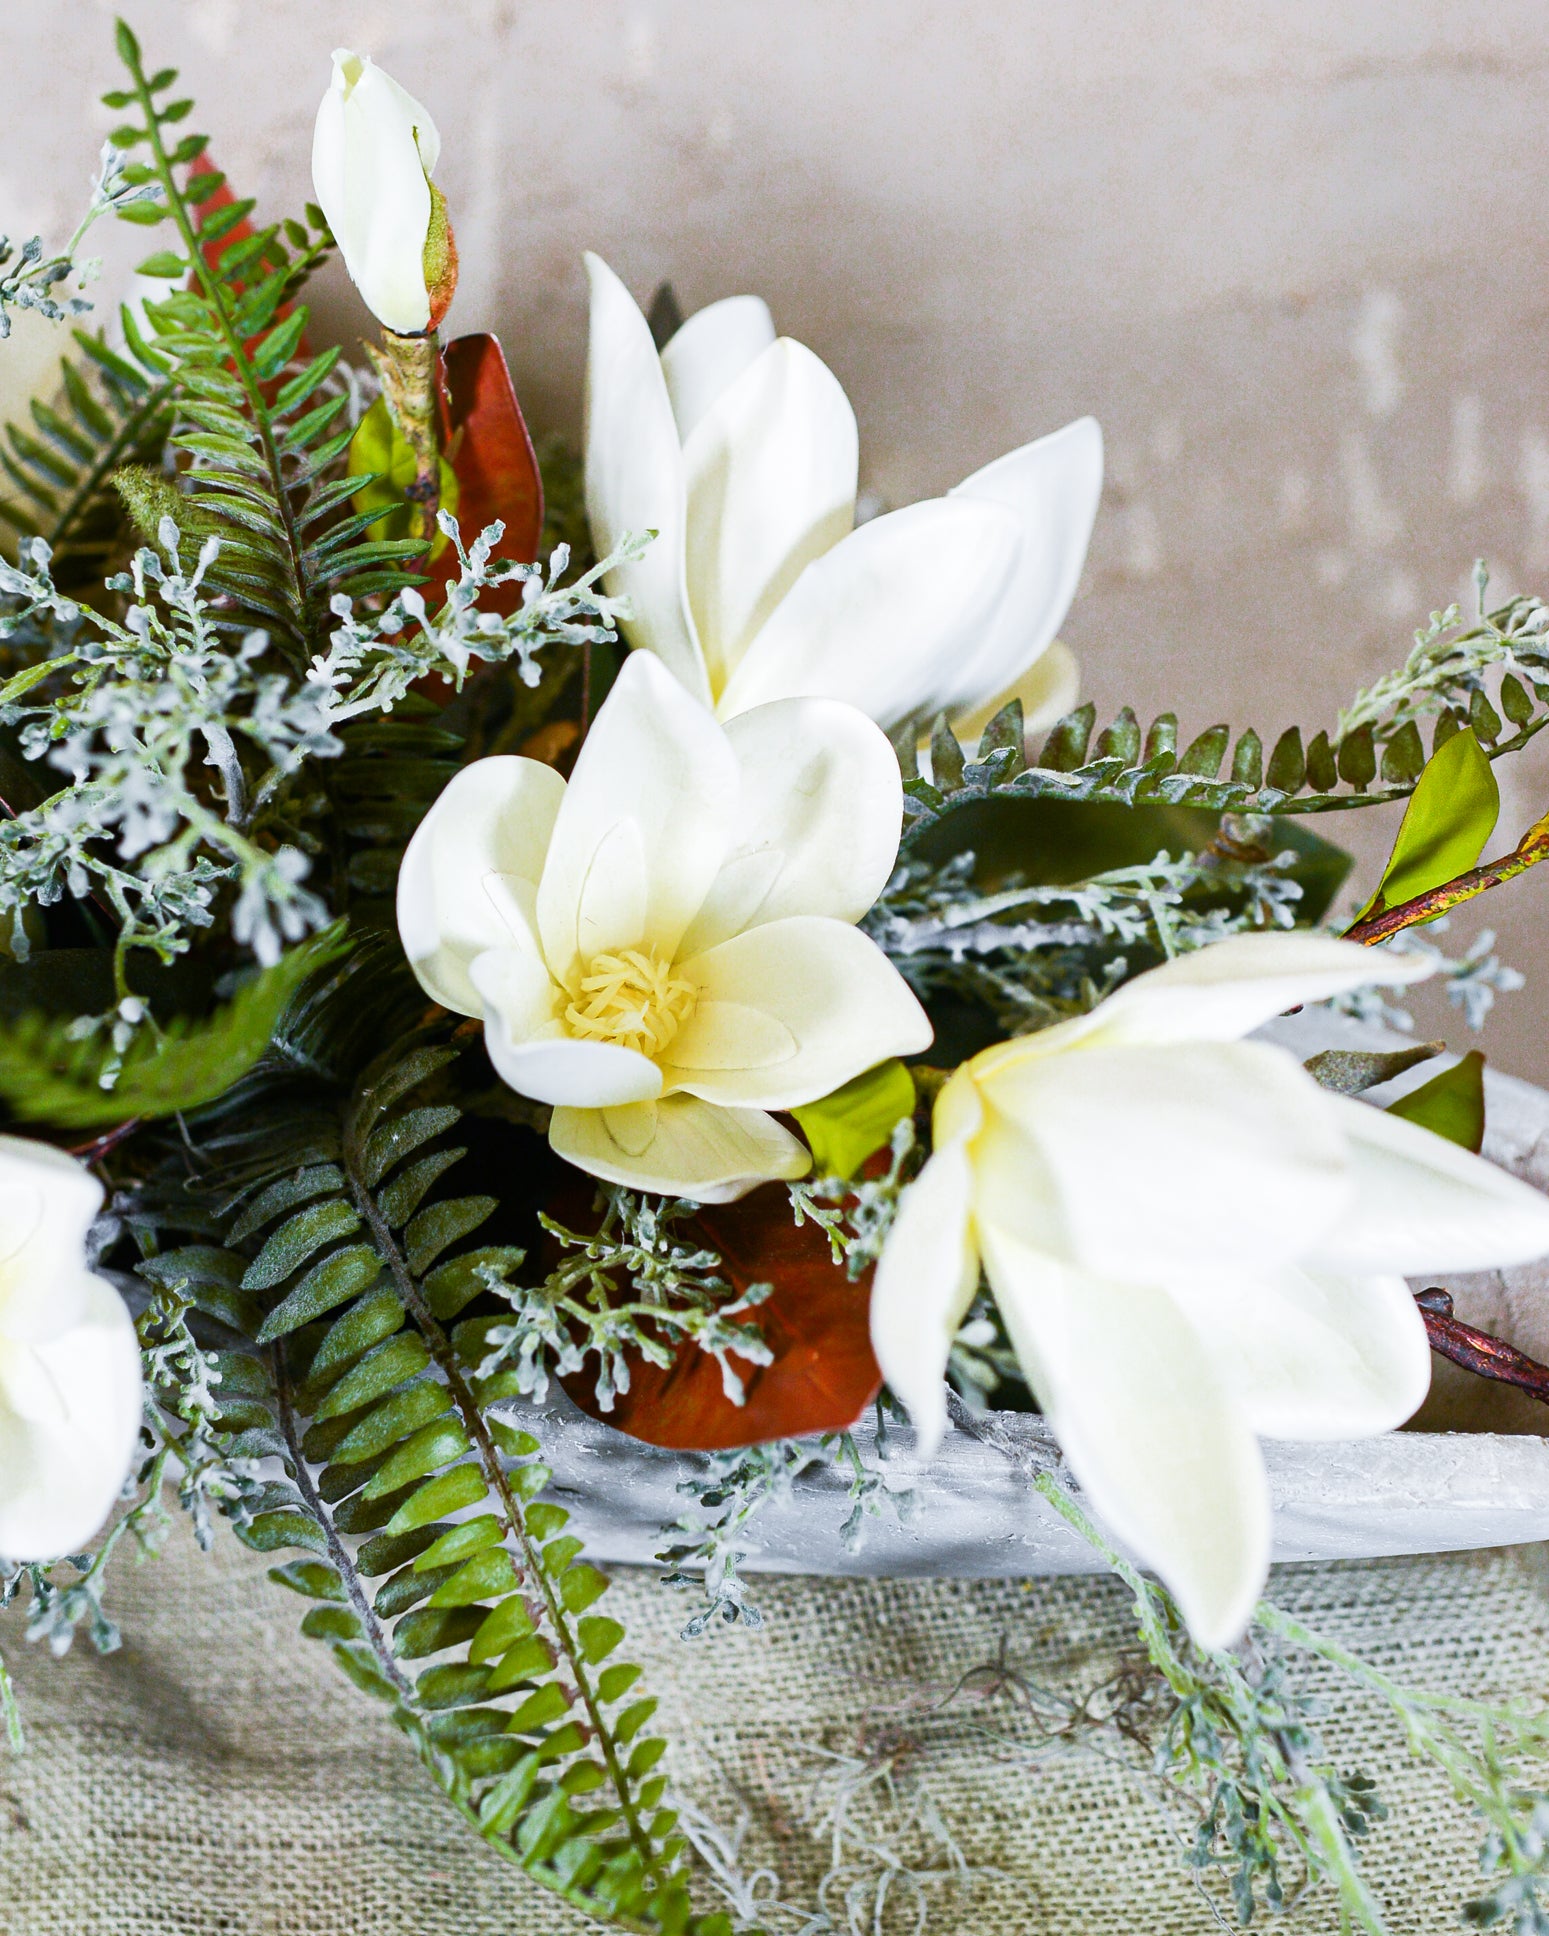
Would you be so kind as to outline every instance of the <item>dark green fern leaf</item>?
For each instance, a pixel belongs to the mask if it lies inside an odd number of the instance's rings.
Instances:
[[[0,1026],[0,1096],[16,1117],[68,1129],[87,1128],[189,1111],[214,1100],[258,1062],[269,1046],[280,1015],[298,988],[343,951],[343,934],[337,926],[291,950],[273,967],[258,973],[208,1019],[173,1018],[163,1025],[144,1023],[121,1059],[112,1056],[104,1034],[79,1035],[74,1021],[33,1009]]]
[[[101,335],[73,331],[79,357],[61,359],[61,392],[57,408],[38,400],[32,404],[30,425],[7,425],[0,461],[18,496],[0,503],[0,517],[20,534],[44,538],[52,550],[54,581],[65,591],[79,592],[98,586],[115,565],[124,542],[125,516],[113,489],[114,474],[124,466],[154,466],[164,448],[172,417],[172,387],[165,360],[146,346],[125,310],[126,352],[111,349]]]

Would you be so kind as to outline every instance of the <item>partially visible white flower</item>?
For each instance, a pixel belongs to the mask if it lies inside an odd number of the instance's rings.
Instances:
[[[81,1551],[107,1518],[130,1469],[142,1414],[140,1355],[128,1311],[117,1291],[85,1266],[85,1239],[103,1197],[102,1187],[79,1162],[41,1142],[3,1135],[0,1139],[0,1554],[13,1561],[46,1560]]]
[[[511,1088],[554,1107],[549,1140],[562,1157],[601,1178],[706,1202],[731,1200],[766,1179],[800,1177],[811,1167],[807,1149],[770,1115],[820,1098],[886,1058],[926,1048],[932,1029],[916,998],[877,946],[855,927],[892,873],[903,806],[897,760],[880,730],[853,708],[825,700],[784,700],[743,713],[723,727],[649,653],[630,656],[586,738],[568,785],[550,766],[515,756],[486,757],[465,768],[439,797],[407,848],[397,889],[400,937],[423,987],[448,1009],[483,1018],[489,1057]]]
[[[641,558],[610,573],[608,592],[630,598],[629,642],[655,651],[691,692],[725,719],[768,701],[803,695],[846,699],[886,727],[943,710],[959,716],[1020,695],[1030,722],[1055,719],[1075,700],[1075,660],[1052,643],[1076,590],[1102,486],[1102,434],[1088,417],[985,466],[946,495],[855,525],[858,443],[854,413],[836,378],[807,347],[776,334],[766,305],[751,295],[721,300],[688,319],[658,356],[646,320],[618,277],[595,255],[586,256],[592,290],[586,437],[586,504],[598,555],[613,551],[629,531],[659,533]]]
[[[1419,1407],[1431,1377],[1426,1332],[1404,1276],[1517,1264],[1549,1252],[1549,1198],[1429,1131],[1317,1085],[1286,1049],[1239,1038],[1292,1005],[1323,1000],[1366,982],[1424,979],[1433,964],[1305,934],[1229,938],[1134,979],[1087,1015],[988,1050],[957,1070],[937,1098],[932,1156],[903,1199],[874,1282],[871,1331],[883,1373],[932,1450],[946,1424],[942,1382],[950,1345],[985,1271],[1028,1381],[1098,1515],[1169,1584],[1199,1641],[1224,1646],[1244,1629],[1263,1583],[1271,1551],[1271,1500],[1257,1438],[1356,1439],[1396,1428]]]
[[[333,81],[319,108],[315,126],[312,164],[315,193],[351,275],[366,303],[387,328],[401,335],[421,334],[438,322],[450,300],[457,267],[443,200],[430,181],[440,156],[440,137],[425,108],[366,56],[341,48],[333,53]]]

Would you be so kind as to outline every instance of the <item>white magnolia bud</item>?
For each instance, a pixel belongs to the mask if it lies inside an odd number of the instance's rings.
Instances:
[[[440,321],[455,285],[456,260],[443,199],[429,180],[439,158],[440,139],[433,121],[422,105],[366,56],[342,48],[333,53],[333,81],[320,106],[314,132],[313,175],[316,196],[337,241],[350,274],[369,307],[389,330],[406,335],[421,333]]]

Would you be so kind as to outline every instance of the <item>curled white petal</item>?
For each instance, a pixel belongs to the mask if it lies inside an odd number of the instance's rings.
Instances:
[[[830,700],[796,699],[760,706],[727,722],[725,731],[739,764],[738,806],[724,858],[704,903],[683,940],[684,954],[697,953],[755,925],[801,913],[857,922],[876,901],[895,866],[902,823],[902,779],[896,755],[881,731],[859,710]]]
[[[1262,1043],[1203,1043],[1113,1047],[1103,1031],[1077,1053],[1027,1058],[992,1069],[980,1082],[985,1096],[1037,1150],[1060,1216],[1059,1240],[1072,1263],[1105,1276],[1135,1281],[1300,1255],[1345,1212],[1350,1196],[1346,1142],[1326,1106],[1327,1096],[1288,1052]]]
[[[713,691],[720,691],[753,638],[808,564],[832,549],[853,527],[858,464],[858,436],[853,410],[835,377],[809,349],[781,338],[754,361],[710,404],[685,442],[683,455],[687,484],[686,590]]]
[[[700,989],[697,1007],[664,1056],[664,1073],[670,1085],[719,1103],[785,1110],[829,1093],[890,1056],[918,1053],[932,1041],[932,1026],[915,996],[875,943],[853,926],[819,916],[794,916],[752,929],[682,963],[682,973]]]
[[[776,340],[776,331],[767,305],[757,296],[741,295],[717,301],[696,312],[679,327],[661,352],[661,364],[680,439],[685,442],[715,400]]]
[[[1225,1274],[1192,1273],[1172,1285],[1173,1295],[1200,1332],[1255,1431],[1267,1437],[1306,1441],[1360,1439],[1396,1429],[1416,1412],[1430,1387],[1431,1355],[1423,1319],[1404,1278],[1388,1273],[1353,1274],[1284,1265],[1274,1270]]]
[[[806,569],[744,652],[720,696],[718,710],[724,719],[771,700],[810,694],[846,700],[886,727],[939,706],[956,666],[989,624],[1011,580],[1022,538],[1017,516],[1001,505],[967,499],[938,499],[916,504],[865,523]]]
[[[1525,1263],[1549,1254],[1549,1197],[1490,1163],[1429,1130],[1357,1100],[1329,1094],[1326,1105],[1347,1136],[1351,1154],[1352,1194],[1349,1212],[1311,1248],[1334,1269],[1405,1273],[1466,1271]]]
[[[685,592],[686,497],[682,451],[662,368],[645,318],[617,275],[595,255],[588,254],[590,325],[585,408],[585,484],[588,516],[598,557],[614,552],[627,536],[656,533],[640,559],[614,568],[605,582],[611,596],[628,598],[633,613],[624,626],[631,644],[656,652],[687,690],[708,705],[711,695]]]
[[[460,1014],[479,1014],[482,1004],[468,972],[473,960],[485,950],[521,946],[536,950],[533,923],[537,889],[554,823],[565,795],[565,782],[551,767],[529,759],[501,755],[478,760],[461,770],[443,790],[410,840],[401,864],[397,892],[397,920],[405,951],[423,987],[433,999]]]
[[[1208,1351],[1172,1297],[1153,1286],[1114,1283],[1089,1273],[1071,1271],[986,1227],[981,1228],[985,1264],[1014,1346],[1053,1429],[1097,1516],[1144,1562],[1154,1568],[1176,1597],[1193,1634],[1206,1648],[1228,1646],[1245,1628],[1266,1578],[1271,1548],[1271,1510],[1267,1479],[1255,1434]]]
[[[1003,504],[1021,519],[1022,535],[1015,571],[989,628],[957,668],[940,703],[949,710],[977,708],[1025,672],[1046,652],[1066,615],[1079,583],[1102,490],[1104,442],[1096,420],[1086,417],[998,459],[966,479],[948,495]]]
[[[732,1201],[766,1181],[796,1179],[808,1173],[811,1159],[804,1145],[769,1115],[754,1109],[720,1107],[684,1093],[622,1109],[555,1108],[549,1138],[555,1153],[601,1179],[664,1195],[681,1195],[706,1204]]]
[[[940,1145],[904,1194],[874,1279],[870,1310],[871,1338],[881,1372],[892,1392],[908,1409],[922,1456],[932,1455],[947,1427],[944,1378],[954,1337],[971,1304],[979,1279],[979,1259],[971,1229],[972,1172],[961,1141]]]
[[[138,1345],[128,1311],[117,1291],[97,1277],[81,1274],[82,1316],[71,1328],[46,1341],[23,1347],[0,1343],[0,1552],[14,1561],[43,1560],[82,1550],[105,1522],[128,1474],[141,1421],[141,1377]]]
[[[570,987],[584,962],[599,951],[647,946],[670,959],[710,888],[724,855],[738,791],[737,760],[722,730],[652,655],[637,652],[628,659],[583,745],[554,825],[535,906],[545,957],[556,980]]]

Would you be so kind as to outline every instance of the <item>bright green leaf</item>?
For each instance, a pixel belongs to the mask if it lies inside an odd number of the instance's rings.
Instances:
[[[350,440],[347,467],[349,474],[370,479],[352,497],[357,511],[380,513],[368,529],[372,540],[379,541],[411,537],[410,510],[405,495],[416,474],[415,454],[393,420],[385,399],[380,397],[368,408]],[[455,515],[459,503],[459,486],[454,472],[443,456],[439,466],[441,507]],[[450,542],[438,535],[429,554],[433,561]]]
[[[913,1112],[916,1103],[913,1080],[904,1064],[895,1057],[860,1075],[820,1100],[793,1110],[812,1151],[816,1173],[846,1179],[853,1177],[868,1157],[888,1143],[898,1123]]]
[[[1473,732],[1463,729],[1444,742],[1426,764],[1409,802],[1389,861],[1368,913],[1405,902],[1475,867],[1499,815],[1499,791],[1492,767]]]
[[[1485,1128],[1484,1057],[1480,1051],[1471,1051],[1452,1067],[1390,1105],[1388,1113],[1417,1124],[1477,1154],[1481,1147]]]

